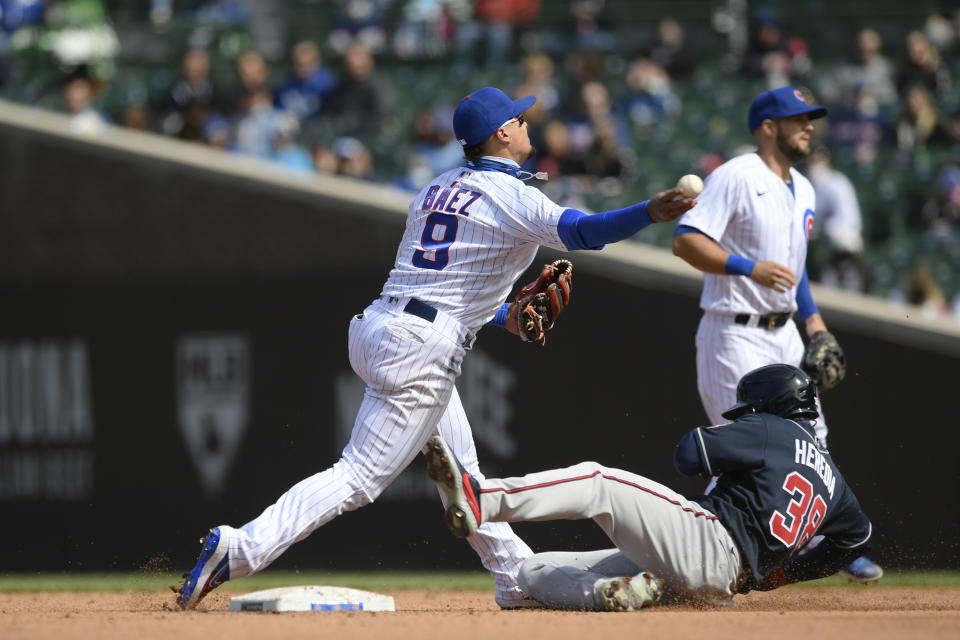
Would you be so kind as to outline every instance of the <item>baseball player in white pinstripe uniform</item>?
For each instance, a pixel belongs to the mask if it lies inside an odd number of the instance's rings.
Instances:
[[[349,358],[354,371],[368,384],[351,437],[340,458],[331,468],[309,477],[292,487],[255,519],[241,527],[217,526],[203,539],[200,557],[178,592],[179,606],[189,609],[221,582],[263,570],[292,544],[344,512],[373,502],[436,433],[443,436],[469,472],[482,479],[470,428],[455,386],[465,354],[484,324],[495,324],[519,335],[517,303],[504,303],[517,278],[530,266],[540,245],[560,250],[593,249],[629,237],[648,224],[676,219],[696,204],[674,187],[641,204],[593,215],[561,207],[524,182],[520,165],[534,154],[522,114],[536,101],[532,95],[515,101],[496,88],[485,87],[462,99],[454,115],[454,131],[465,151],[467,165],[439,175],[413,199],[394,266],[379,298],[351,320],[349,331]],[[488,523],[469,541],[496,582],[496,601],[504,608],[524,606],[528,601],[516,585],[519,567],[532,552],[505,523]]]
[[[758,95],[749,108],[748,125],[755,138],[758,151],[736,157],[721,165],[708,177],[697,208],[681,217],[673,242],[673,253],[705,273],[700,305],[704,312],[696,335],[698,391],[711,424],[723,424],[722,412],[735,401],[737,382],[748,371],[777,362],[801,366],[805,346],[791,316],[798,311],[809,337],[827,328],[812,299],[805,264],[808,243],[815,212],[815,193],[809,181],[792,166],[809,155],[813,120],[827,115],[826,107],[808,105],[801,92],[792,87],[781,87]],[[870,562],[870,566],[854,567],[853,578],[877,580],[883,572]],[[828,427],[821,411],[815,434],[825,446]]]

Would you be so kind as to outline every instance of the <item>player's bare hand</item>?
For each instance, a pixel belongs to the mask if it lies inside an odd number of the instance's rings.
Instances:
[[[665,222],[674,220],[697,204],[696,198],[686,198],[682,196],[681,188],[675,187],[659,193],[653,198],[648,201],[647,208],[648,213],[654,222]]]
[[[779,292],[784,292],[792,288],[796,284],[795,276],[791,270],[779,263],[762,261],[756,263],[750,277],[755,282],[763,286],[771,288]]]

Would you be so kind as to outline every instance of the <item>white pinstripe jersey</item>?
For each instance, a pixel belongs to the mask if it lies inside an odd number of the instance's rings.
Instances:
[[[802,277],[815,207],[815,193],[808,180],[794,169],[790,169],[795,195],[784,181],[770,169],[756,153],[748,153],[730,160],[719,167],[707,178],[704,189],[698,198],[698,205],[682,216],[678,224],[694,227],[709,236],[728,252],[756,261],[772,261],[784,265],[794,273],[798,284]],[[796,287],[782,293],[755,283],[747,277],[705,273],[700,305],[703,309],[726,315],[743,313],[764,314],[796,310]]]
[[[398,250],[395,264],[383,289],[382,296],[415,297],[451,315],[472,331],[476,331],[491,320],[521,274],[530,266],[540,245],[566,251],[557,233],[557,224],[565,208],[551,201],[539,191],[507,173],[459,167],[441,174],[416,195],[410,206],[405,231]]]

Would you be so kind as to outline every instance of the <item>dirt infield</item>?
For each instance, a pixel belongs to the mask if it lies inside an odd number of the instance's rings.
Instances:
[[[192,613],[174,609],[172,593],[80,593],[0,594],[0,636],[6,639],[85,639],[116,638],[146,640],[177,638],[228,638],[232,640],[276,638],[401,639],[446,638],[496,640],[543,638],[579,640],[590,637],[641,637],[662,639],[771,638],[790,640],[809,637],[882,639],[960,638],[960,588],[862,588],[788,589],[737,597],[732,608],[700,610],[681,607],[662,607],[635,613],[600,613],[540,611],[500,611],[494,603],[490,592],[393,591],[397,613],[232,613],[227,610],[231,592],[214,592]]]

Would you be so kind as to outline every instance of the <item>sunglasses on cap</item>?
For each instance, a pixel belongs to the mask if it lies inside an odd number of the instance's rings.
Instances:
[[[499,128],[503,128],[510,124],[514,122],[518,122],[518,127],[522,128],[525,122],[525,115],[521,114],[504,122]]]

